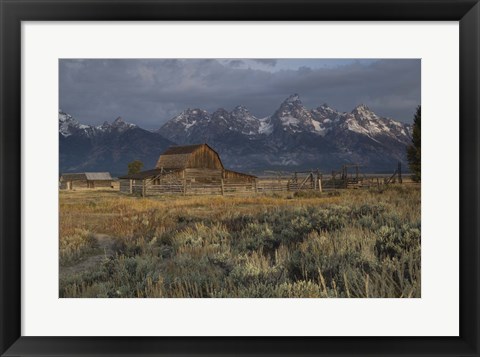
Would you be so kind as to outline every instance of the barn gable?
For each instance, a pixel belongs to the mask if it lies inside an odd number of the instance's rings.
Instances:
[[[219,154],[207,144],[198,144],[200,145],[177,146],[173,146],[166,150],[159,158],[156,165],[157,169],[161,168],[168,169],[184,169],[191,168],[214,169],[224,170]]]

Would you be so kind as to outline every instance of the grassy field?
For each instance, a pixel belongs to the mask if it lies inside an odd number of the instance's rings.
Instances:
[[[59,297],[247,297],[251,298],[290,297],[314,298],[321,297],[420,297],[421,288],[420,253],[421,240],[420,187],[411,185],[394,185],[382,190],[345,190],[329,193],[271,194],[248,197],[196,196],[129,197],[113,191],[60,191],[60,243],[59,248],[60,276]]]

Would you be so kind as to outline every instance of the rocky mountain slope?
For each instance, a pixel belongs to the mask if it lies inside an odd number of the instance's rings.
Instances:
[[[160,135],[140,128],[134,124],[126,123],[121,117],[110,123],[106,122],[99,126],[92,126],[81,124],[70,115],[59,111],[60,172],[108,171],[115,175],[121,175],[126,173],[128,163],[137,159],[143,161],[146,169],[154,167],[160,153],[167,149],[173,143]]]
[[[298,95],[294,94],[287,98],[271,116],[264,118],[258,118],[251,114],[247,108],[240,106],[229,112],[222,108],[211,114],[202,109],[187,109],[163,125],[157,132],[163,136],[179,144],[189,144],[207,142],[220,153],[224,162],[234,169],[256,171],[266,169],[276,169],[289,170],[319,168],[325,171],[339,168],[344,163],[358,163],[365,166],[365,171],[392,171],[398,161],[406,162],[405,148],[411,142],[411,126],[391,119],[378,116],[365,105],[359,105],[350,112],[340,112],[324,104],[312,110],[305,108]]]
[[[65,112],[59,112],[60,172],[87,171],[109,171],[113,174],[123,174],[127,169],[127,163],[137,159],[143,161],[146,169],[154,167],[159,154],[171,145],[207,143],[219,152],[226,167],[241,171],[260,173],[265,170],[290,170],[319,169],[325,173],[339,168],[346,163],[357,163],[363,165],[363,172],[389,172],[395,170],[398,160],[406,164],[406,147],[411,141],[411,126],[376,114],[365,105],[359,105],[350,112],[340,112],[325,104],[313,109],[306,108],[296,93],[285,99],[271,116],[257,119],[245,106],[237,106],[231,112],[221,108],[212,113],[198,108],[185,110],[167,122],[157,132],[151,132],[117,118],[114,122],[96,126],[83,125]]]

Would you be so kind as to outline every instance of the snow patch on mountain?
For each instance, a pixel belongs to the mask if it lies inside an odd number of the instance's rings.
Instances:
[[[197,121],[195,120],[190,123],[187,122],[183,123],[184,125],[185,130],[187,130],[191,127],[195,125],[196,125]]]
[[[87,125],[81,124],[71,115],[61,111],[59,111],[59,132],[62,136],[67,137],[72,135],[80,131],[85,135],[89,135],[93,129],[91,126]]]
[[[280,117],[280,119],[282,122],[284,126],[292,125],[297,126],[299,125],[299,119],[296,118],[292,116],[288,115],[286,116]]]
[[[260,124],[259,127],[258,134],[263,135],[270,135],[273,131],[273,126],[270,119],[272,119],[270,117],[267,117],[259,119]]]
[[[326,128],[321,125],[321,123],[315,120],[312,120],[312,123],[314,127],[315,132],[323,136],[326,134]]]

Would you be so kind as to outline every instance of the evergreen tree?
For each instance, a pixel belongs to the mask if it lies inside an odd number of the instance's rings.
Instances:
[[[412,179],[416,182],[421,182],[421,106],[418,106],[414,117],[413,128],[412,140],[412,144],[407,147],[407,157],[409,165],[410,170],[412,174]]]
[[[139,173],[142,169],[144,165],[143,162],[142,162],[138,160],[134,160],[128,164],[128,174],[134,174]]]

